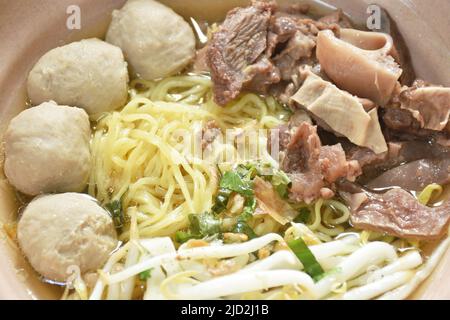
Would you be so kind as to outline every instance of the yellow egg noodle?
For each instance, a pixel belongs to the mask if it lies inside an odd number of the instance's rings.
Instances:
[[[72,299],[193,299],[369,299],[373,298],[388,299],[405,298],[430,274],[449,244],[450,240],[444,240],[427,260],[423,260],[419,243],[413,243],[380,234],[353,229],[349,223],[350,211],[340,200],[320,200],[309,205],[301,204],[292,206],[297,210],[306,210],[309,214],[305,221],[292,223],[280,233],[280,224],[269,217],[252,217],[251,225],[258,237],[247,241],[228,244],[219,239],[191,240],[176,248],[173,240],[175,232],[188,226],[188,214],[205,212],[211,210],[218,187],[217,161],[230,152],[235,163],[242,162],[234,143],[217,139],[211,143],[213,151],[209,158],[199,157],[186,149],[185,136],[181,139],[177,132],[193,132],[199,122],[203,126],[210,120],[223,132],[229,129],[271,129],[288,119],[289,113],[272,98],[262,98],[253,94],[244,94],[226,107],[219,107],[212,100],[212,83],[208,77],[197,75],[174,76],[157,82],[133,80],[129,103],[121,110],[105,114],[96,124],[91,143],[93,166],[89,182],[89,193],[103,204],[116,200],[120,201],[128,219],[120,238],[125,242],[109,258],[93,285],[87,285],[80,277],[73,285],[74,290],[66,289],[63,298]],[[287,247],[285,242],[301,236],[325,271],[323,278],[314,280],[304,271],[301,263]],[[424,205],[435,199],[443,188],[433,185],[426,188],[419,197]],[[267,150],[267,137],[258,137],[258,150]],[[264,161],[274,161],[267,152],[260,157]],[[139,278],[143,272],[151,273],[151,277]]]
[[[190,132],[196,123],[213,120],[223,130],[233,127],[242,128],[250,127],[259,129],[272,128],[281,123],[287,113],[271,98],[263,99],[253,94],[245,95],[229,108],[222,108],[212,103],[211,83],[208,78],[200,76],[182,76],[163,80],[157,84],[141,80],[134,80],[133,86],[147,89],[142,92],[132,89],[131,100],[122,110],[108,114],[99,120],[92,141],[93,167],[89,183],[89,193],[103,203],[123,198],[123,207],[128,208],[130,204],[137,207],[140,236],[170,235],[186,226],[187,214],[208,211],[212,205],[213,196],[217,188],[217,174],[215,164],[207,159],[197,159],[191,163],[185,158],[185,144],[176,140],[177,130],[184,130]],[[231,145],[220,145],[213,148],[224,153],[235,148]],[[124,232],[122,239],[128,238],[128,232]],[[263,140],[260,149],[267,149]]]

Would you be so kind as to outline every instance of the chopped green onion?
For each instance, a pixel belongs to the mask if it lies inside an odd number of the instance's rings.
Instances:
[[[248,239],[253,239],[257,237],[257,236],[253,230],[248,224],[247,221],[252,217],[254,212],[256,208],[256,201],[254,197],[251,197],[247,199],[242,213],[238,218],[237,222],[233,230],[234,233],[241,233],[245,234],[250,238]]]
[[[139,274],[139,278],[141,281],[145,281],[151,277],[151,273],[153,269],[154,268],[150,268],[150,269],[143,271],[140,273]]]
[[[217,197],[216,195],[215,203],[212,209],[213,212],[217,214],[221,213],[226,207],[229,199],[232,192],[230,189],[220,188]]]
[[[315,279],[317,279],[325,272],[321,266],[318,262],[315,257],[302,238],[297,238],[299,239],[292,240],[287,243],[289,247],[294,253],[302,264],[303,264],[305,272]]]
[[[233,233],[239,233],[247,235],[249,239],[253,239],[257,237],[256,233],[253,230],[245,221],[238,221],[233,229]]]
[[[177,231],[175,234],[175,240],[179,243],[184,243],[192,239],[200,239],[203,237],[199,234],[193,234],[190,232],[181,231]]]
[[[241,164],[237,166],[236,171],[237,173],[242,179],[251,180],[258,174],[258,170],[255,164],[249,164],[245,165]]]
[[[299,223],[301,223],[306,224],[309,220],[311,214],[310,210],[306,207],[304,207],[299,210],[299,214],[295,217],[294,222]]]

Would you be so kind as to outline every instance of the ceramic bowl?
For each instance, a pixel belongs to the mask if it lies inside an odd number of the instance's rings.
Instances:
[[[11,119],[25,108],[27,100],[25,86],[27,74],[39,57],[52,48],[83,38],[94,37],[103,38],[111,17],[112,10],[121,7],[125,0],[43,0],[39,1],[31,0],[14,1],[10,0],[0,0],[0,66],[0,137]],[[413,62],[417,75],[422,79],[439,84],[450,86],[450,61],[449,57],[450,47],[450,21],[447,14],[450,10],[450,2],[446,0],[324,0],[315,2],[320,11],[327,11],[331,6],[340,7],[359,24],[365,24],[368,16],[367,9],[369,4],[375,3],[384,7],[395,20],[411,52]],[[42,282],[27,263],[14,244],[8,240],[4,228],[0,228],[0,299],[59,299],[62,289]],[[250,2],[241,0],[162,0],[189,21],[190,17],[200,20],[220,21],[229,9]],[[450,252],[448,252],[432,275],[410,298],[433,299],[441,299],[450,298],[450,286],[446,285],[450,278]],[[0,226],[15,220],[20,204],[12,190],[0,169]],[[81,15],[81,29],[67,29],[67,20],[72,12],[70,6],[74,5],[79,6]]]

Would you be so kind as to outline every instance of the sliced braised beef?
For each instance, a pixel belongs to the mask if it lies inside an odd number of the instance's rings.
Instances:
[[[450,182],[450,158],[445,158],[441,159],[424,159],[415,161],[399,166],[387,171],[366,185],[371,189],[381,189],[393,187],[399,187],[406,190],[421,191],[428,185],[434,183],[444,185]]]
[[[290,39],[287,43],[285,49],[280,53],[273,58],[274,63],[280,71],[281,79],[285,81],[291,81],[293,74],[293,70],[297,69],[302,62],[302,59],[308,59],[312,57],[314,49],[316,45],[315,41],[311,36],[305,35],[302,31],[298,30]]]
[[[422,137],[427,139],[435,137],[442,141],[449,135],[450,121],[450,88],[436,86],[432,86],[418,79],[411,87],[403,87],[396,93],[384,111],[383,120],[388,130],[392,130],[394,134],[408,134],[414,136]]]
[[[422,129],[414,130],[410,128],[403,131],[395,130],[389,128],[385,125],[383,132],[385,136],[387,141],[417,141],[423,143],[430,143],[437,146],[439,148],[450,148],[450,133],[446,131],[437,132],[435,131]],[[385,124],[383,116],[383,124]]]
[[[310,124],[302,123],[291,134],[285,151],[285,155],[281,162],[281,165],[284,171],[288,173],[301,172],[306,172],[311,167],[315,168],[317,163],[313,163],[314,160],[318,160],[319,154],[320,154],[321,144],[320,138],[318,137],[316,127]]]
[[[386,108],[383,115],[383,120],[386,126],[390,129],[397,131],[404,132],[408,132],[417,135],[427,135],[431,132],[421,132],[420,123],[413,117],[412,113],[407,110],[398,108]]]
[[[394,104],[399,104],[401,109],[409,111],[419,124],[422,129],[437,131],[441,131],[445,129],[449,121],[450,113],[450,88],[432,86],[427,87],[418,87],[404,88],[394,100]]]
[[[272,87],[270,93],[276,97],[281,102],[285,104],[289,104],[289,99],[299,88],[302,82],[301,70],[303,66],[309,66],[311,71],[324,79],[328,79],[326,75],[323,71],[316,57],[316,43],[318,33],[322,30],[330,30],[336,34],[339,34],[340,29],[338,24],[329,24],[317,21],[307,18],[301,18],[289,16],[284,13],[279,13],[272,19],[271,24],[279,25],[279,21],[291,21],[290,25],[295,25],[295,30],[286,41],[283,42],[283,37],[276,36],[272,39],[278,39],[277,48],[283,48],[280,50],[276,50],[272,58],[273,62],[280,71],[281,81],[278,85]]]
[[[246,84],[250,82],[255,75],[254,69],[248,74],[249,68],[258,63],[264,57],[267,47],[267,40],[269,24],[272,12],[275,8],[274,4],[262,2],[254,2],[251,7],[233,9],[229,12],[225,20],[214,34],[208,46],[207,57],[207,63],[211,70],[212,79],[214,84],[214,94],[216,102],[221,105],[224,105],[233,99],[239,94]],[[278,74],[267,73],[268,68],[263,68],[268,77],[263,83],[275,83],[279,81]]]
[[[387,163],[393,162],[397,160],[391,160],[397,158],[398,152],[398,144],[388,143],[388,151],[383,153],[377,154],[370,149],[357,146],[347,143],[343,144],[348,160],[353,160],[358,162],[360,166],[362,171],[362,175],[358,178],[358,182],[364,184],[376,177],[386,169],[390,168],[396,164],[391,164],[387,166]]]
[[[366,185],[374,179],[386,171],[401,165],[423,159],[450,158],[450,148],[446,148],[440,145],[435,142],[415,140],[416,141],[394,141],[388,143],[388,152],[380,154],[376,154],[369,149],[360,147],[353,145],[343,144],[348,160],[357,160],[362,168],[363,174],[358,180],[359,183]]]
[[[324,177],[325,181],[331,184],[341,178],[345,178],[350,181],[355,181],[356,177],[361,174],[361,169],[359,165],[356,161],[347,161],[345,156],[345,152],[340,144],[330,146],[322,146],[320,150],[319,158],[319,162],[322,173]]]
[[[207,61],[207,53],[208,47],[206,46],[202,48],[198,50],[197,50],[195,59],[193,65],[192,70],[194,73],[198,73],[209,72],[209,69]]]
[[[311,65],[319,74],[320,70],[315,56],[316,38],[319,31],[328,29],[339,35],[339,24],[315,21],[306,17],[301,13],[277,11],[276,4],[256,1],[249,7],[235,9],[229,12],[224,22],[213,35],[211,40],[207,47],[207,63],[210,69],[214,86],[214,93],[215,101],[220,105],[224,105],[238,96],[241,91],[246,90],[266,94],[269,87],[277,86],[271,93],[281,98],[298,89],[298,67],[305,64]]]
[[[291,139],[292,135],[298,128],[303,122],[307,122],[308,124],[312,124],[311,118],[307,114],[304,110],[298,110],[292,114],[288,122],[279,126],[278,125],[279,135],[279,151],[285,151]]]
[[[270,57],[274,54],[279,44],[284,44],[294,35],[297,30],[296,22],[295,19],[287,15],[274,15],[271,19],[269,27],[268,38],[267,53]]]
[[[370,166],[375,166],[383,163],[390,158],[389,153],[396,152],[397,148],[396,149],[397,145],[389,143],[388,146],[388,151],[383,153],[377,154],[371,150],[367,148],[363,147],[359,147],[354,145],[348,149],[347,156],[349,159],[358,161],[360,165],[363,169]]]
[[[447,133],[438,135],[435,138],[435,142],[439,145],[444,148],[450,149],[450,126],[447,126]]]
[[[277,46],[282,48],[281,52],[274,51],[273,60],[276,66],[281,70],[282,80],[291,81],[294,75],[295,78],[298,67],[304,64],[313,65],[318,62],[315,56],[316,39],[318,32],[329,28],[338,34],[340,28],[336,25],[323,23],[309,19],[298,19],[280,14],[271,19],[271,25],[278,27],[271,27],[271,33],[275,34],[278,41]],[[286,28],[282,30],[280,34],[277,34],[280,30],[279,26],[284,24]]]
[[[263,57],[254,64],[250,66],[248,66],[245,70],[246,79],[250,79],[244,84],[245,89],[251,91],[251,92],[264,93],[267,91],[269,86],[279,81],[280,77],[280,72],[278,68],[267,58]]]
[[[345,153],[340,144],[332,146],[322,146],[316,127],[306,122],[302,122],[293,134],[284,152],[284,156],[281,162],[281,167],[289,176],[292,182],[292,186],[290,190],[290,197],[293,201],[310,203],[319,198],[329,198],[333,196],[335,188],[334,183],[338,179],[343,178],[354,181],[361,172],[357,161],[346,161]]]
[[[351,222],[353,226],[359,229],[375,231],[403,238],[425,240],[432,240],[440,238],[447,230],[450,219],[450,201],[446,201],[441,205],[437,207],[428,207],[421,204],[410,194],[402,189],[397,188],[390,190],[383,194],[376,194],[367,192],[354,194],[343,194],[345,200],[351,207]]]

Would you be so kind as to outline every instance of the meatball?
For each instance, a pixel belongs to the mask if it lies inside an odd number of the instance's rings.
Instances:
[[[134,72],[144,79],[152,80],[168,76],[179,72],[191,62],[195,55],[195,36],[188,23],[171,9],[153,0],[129,0],[121,10],[115,10],[106,37],[106,41],[118,46],[122,49]]]
[[[103,266],[111,252],[117,245],[117,237],[113,222],[108,212],[99,205],[96,200],[85,194],[73,193],[62,193],[64,194],[45,195],[37,197],[26,207],[18,224],[17,234],[20,247],[35,270],[47,279],[63,282],[71,275],[67,273],[69,267],[77,266],[82,274],[91,271],[95,271]]]
[[[59,104],[75,106],[83,108],[91,115],[95,117],[104,112],[110,111],[122,106],[126,103],[128,96],[128,75],[127,64],[124,60],[122,52],[119,48],[103,41],[94,38],[71,43],[67,45],[53,49],[44,54],[29,73],[27,85],[29,97],[33,104],[39,104],[45,101],[54,100]]]
[[[90,131],[89,117],[83,109],[66,106],[59,106],[52,102],[45,102],[38,106],[27,109],[11,120],[5,134],[5,159],[4,168],[5,174],[11,184],[20,191],[29,195],[36,195],[42,193],[59,192],[82,191],[86,186],[90,168],[90,151],[89,147]]]

